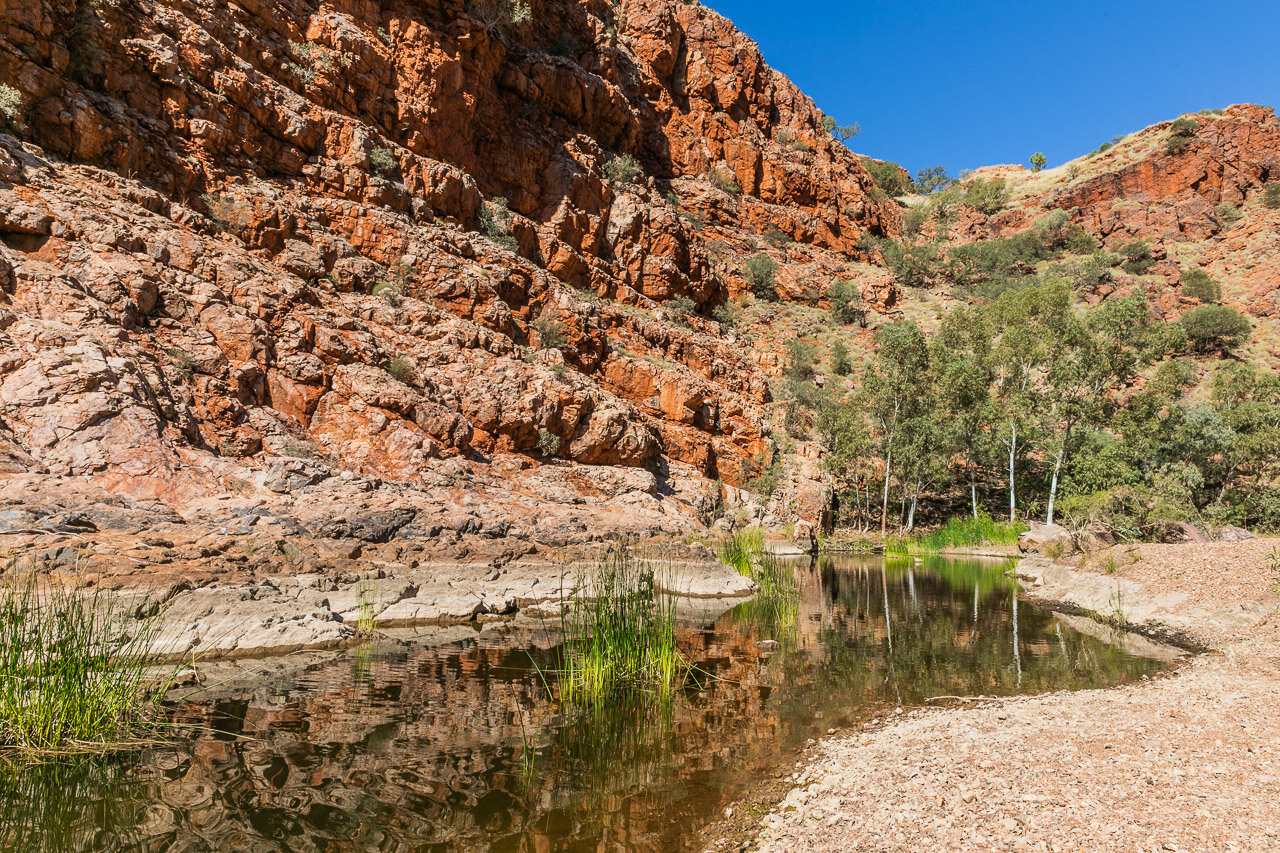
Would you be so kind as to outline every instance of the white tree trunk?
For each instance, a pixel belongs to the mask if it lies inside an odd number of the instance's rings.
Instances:
[[[886,455],[886,465],[884,478],[882,502],[881,531],[882,536],[886,533],[887,525],[887,506],[889,491],[892,452],[890,450]]]
[[[975,520],[978,518],[978,507],[976,497],[976,477],[975,466],[971,457],[970,459],[969,469],[970,477],[971,495],[972,515]]]
[[[1065,439],[1056,460],[1051,479],[1051,485],[1046,518],[1046,524],[1051,526],[1054,522],[1054,510],[1056,491],[1059,479],[1060,470],[1066,448]]]
[[[1009,475],[1009,516],[1011,522],[1016,520],[1015,466],[1017,437],[1016,422],[1011,422],[1011,435],[1008,443],[1009,449],[1009,461],[1008,465]]]

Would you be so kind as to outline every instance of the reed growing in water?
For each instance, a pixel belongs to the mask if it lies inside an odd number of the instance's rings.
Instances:
[[[721,542],[720,560],[755,582],[756,590],[752,599],[739,607],[736,612],[768,633],[786,637],[797,625],[800,589],[791,566],[764,548],[763,529],[756,527],[739,530]]]
[[[562,614],[565,641],[558,680],[560,699],[573,703],[593,703],[620,692],[639,690],[667,699],[684,684],[690,673],[690,663],[678,648],[675,597],[657,588],[652,567],[638,559],[625,547],[611,548],[579,583],[578,592]]]
[[[115,595],[99,587],[87,589],[37,583],[37,571],[14,563],[9,566],[6,580],[0,584],[0,749],[55,753],[101,751],[119,748],[164,724],[157,705],[181,667],[172,666],[157,672],[148,655],[159,631],[156,617],[135,618]]]

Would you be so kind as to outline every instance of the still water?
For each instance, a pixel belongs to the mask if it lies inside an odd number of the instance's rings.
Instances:
[[[756,785],[792,768],[805,740],[941,696],[998,695],[1114,685],[1151,676],[1167,666],[1105,630],[1019,602],[1001,563],[944,559],[826,558],[794,563],[792,593],[742,604],[706,624],[690,624],[682,633],[681,646],[697,667],[696,681],[666,706],[638,700],[605,710],[562,709],[549,699],[544,673],[554,667],[555,636],[530,628],[515,632],[492,628],[445,645],[387,639],[249,682],[174,704],[175,718],[200,727],[177,744],[147,751],[128,761],[75,761],[0,771],[0,849],[78,851],[512,851],[681,850],[694,843],[698,828]]]

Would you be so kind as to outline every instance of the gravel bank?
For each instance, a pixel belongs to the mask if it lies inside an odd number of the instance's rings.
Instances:
[[[890,724],[832,738],[816,747],[783,802],[764,817],[755,848],[768,851],[821,850],[1264,851],[1280,850],[1280,605],[1265,557],[1276,542],[1259,541],[1188,546],[1143,546],[1108,573],[1089,571],[1099,559],[1057,575],[1031,596],[1070,605],[1073,579],[1085,592],[1083,607],[1105,586],[1123,583],[1126,614],[1138,614],[1148,630],[1165,620],[1177,623],[1174,630],[1214,649],[1170,676],[1127,687],[973,703],[951,708],[904,711]]]

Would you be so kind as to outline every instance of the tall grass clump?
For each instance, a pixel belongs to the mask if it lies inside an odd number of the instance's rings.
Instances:
[[[620,693],[639,691],[667,699],[686,682],[692,667],[678,647],[674,596],[658,589],[652,568],[623,547],[611,548],[579,583],[579,592],[562,616],[565,641],[558,681],[561,700],[588,705]]]
[[[159,672],[152,666],[148,653],[159,633],[156,617],[134,619],[117,597],[97,586],[89,590],[37,582],[36,572],[11,565],[6,582],[0,588],[0,748],[49,753],[96,751],[119,748],[162,725],[158,704],[180,669],[174,666]]]
[[[763,529],[758,527],[750,527],[735,532],[722,541],[719,555],[722,562],[738,571],[742,576],[751,577],[753,570],[753,561],[764,552],[763,539]]]
[[[764,548],[763,530],[757,526],[738,531],[722,541],[719,556],[722,561],[755,582],[756,590],[752,599],[739,607],[738,614],[768,633],[784,635],[798,625],[800,589],[791,567]]]
[[[969,548],[987,545],[1002,546],[1016,545],[1019,535],[1027,530],[1027,526],[1018,522],[997,521],[982,513],[977,518],[966,516],[952,518],[941,528],[920,536],[886,536],[885,545],[886,554],[919,554],[938,553],[951,548]]]

